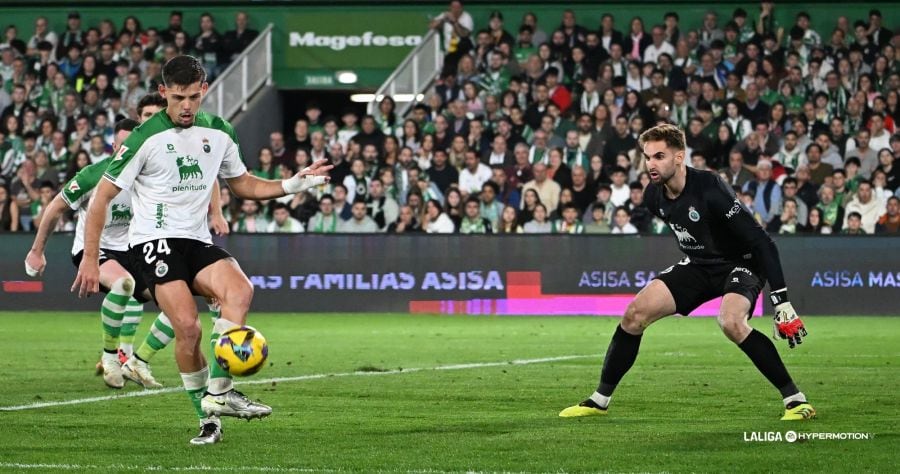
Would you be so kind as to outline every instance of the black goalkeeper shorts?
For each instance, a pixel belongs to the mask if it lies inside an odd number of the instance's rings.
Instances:
[[[676,303],[676,313],[687,316],[702,304],[706,302],[729,293],[735,293],[746,297],[750,302],[749,318],[753,313],[757,299],[766,282],[758,270],[746,263],[697,264],[686,258],[680,262],[662,271],[655,277],[668,287]]]

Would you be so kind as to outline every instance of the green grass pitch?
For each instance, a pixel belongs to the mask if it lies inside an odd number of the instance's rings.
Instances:
[[[788,350],[784,340],[776,344],[795,380],[817,408],[820,417],[804,424],[780,422],[781,399],[739,350],[723,336],[712,318],[669,318],[654,325],[644,337],[639,358],[616,392],[608,417],[559,419],[558,410],[584,399],[595,387],[603,353],[618,320],[611,318],[567,317],[563,318],[437,317],[398,315],[321,315],[251,314],[250,322],[269,338],[271,364],[238,388],[274,407],[271,418],[250,422],[225,418],[223,443],[197,448],[186,443],[198,430],[187,396],[177,391],[85,403],[82,399],[142,391],[133,383],[114,393],[92,371],[100,349],[100,321],[93,313],[0,313],[4,346],[0,375],[0,471],[25,472],[239,472],[745,472],[895,472],[900,435],[900,318],[806,317],[810,335],[798,349]],[[803,442],[747,442],[750,433],[787,432],[868,433],[869,440],[810,440]],[[169,347],[152,362],[156,375],[168,388],[181,385]],[[74,400],[78,403],[12,411],[8,407]],[[770,319],[757,317],[752,325],[769,334]],[[136,343],[144,336],[153,316],[146,312]],[[269,383],[266,378],[324,375]]]

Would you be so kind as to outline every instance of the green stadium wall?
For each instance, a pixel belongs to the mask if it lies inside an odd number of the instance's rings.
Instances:
[[[408,2],[385,2],[376,7],[345,0],[300,3],[223,1],[213,2],[177,2],[159,1],[146,3],[101,1],[73,3],[33,0],[29,2],[6,2],[6,6],[0,5],[0,26],[13,24],[18,27],[20,39],[30,37],[35,16],[47,16],[54,32],[64,31],[68,11],[77,9],[81,13],[83,25],[95,25],[107,17],[120,26],[127,15],[137,16],[145,27],[166,25],[171,9],[182,10],[189,34],[196,32],[200,14],[207,11],[214,14],[220,33],[232,29],[235,12],[245,11],[250,14],[252,27],[261,29],[270,22],[274,25],[273,45],[275,83],[282,89],[327,89],[372,90],[377,88],[411,49],[415,39],[426,34],[428,19],[446,10],[446,2],[427,4]],[[562,10],[568,6],[576,12],[579,23],[589,28],[597,28],[602,13],[613,13],[619,30],[627,30],[629,20],[636,15],[642,16],[647,27],[661,21],[665,12],[676,11],[680,14],[682,30],[697,28],[707,10],[718,11],[722,26],[736,7],[743,7],[753,16],[758,10],[758,3],[746,2],[604,2],[543,3],[517,2],[468,3],[466,8],[473,16],[477,27],[485,27],[491,10],[503,10],[507,28],[514,35],[523,14],[529,10],[537,14],[542,29],[549,33],[558,25]],[[778,3],[775,18],[788,29],[796,13],[802,10],[810,12],[813,26],[827,42],[837,16],[846,15],[853,21],[866,18],[870,8],[881,8],[887,28],[896,28],[900,22],[900,10],[895,2],[879,1],[849,4],[836,2]],[[354,71],[358,77],[358,83],[349,85],[339,84],[335,78],[338,71]],[[336,36],[354,36],[371,46],[348,46],[331,39]]]

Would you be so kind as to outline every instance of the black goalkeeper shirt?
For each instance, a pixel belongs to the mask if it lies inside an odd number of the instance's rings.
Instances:
[[[666,197],[663,186],[650,183],[645,191],[644,202],[653,214],[666,222],[676,236],[681,250],[693,262],[700,264],[737,263],[750,261],[763,271],[773,290],[783,288],[784,282],[776,247],[770,237],[749,212],[737,199],[732,189],[715,173],[708,171],[701,171],[688,167],[684,189],[676,199]]]

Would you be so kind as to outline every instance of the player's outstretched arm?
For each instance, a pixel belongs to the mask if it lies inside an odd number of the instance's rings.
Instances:
[[[303,169],[289,179],[279,180],[267,180],[256,177],[246,172],[239,176],[227,179],[229,186],[237,197],[245,199],[262,200],[276,198],[290,194],[295,194],[325,183],[329,182],[328,172],[334,167],[328,163],[326,159],[317,160],[308,167]]]
[[[110,203],[121,190],[107,179],[102,179],[96,188],[92,197],[86,218],[83,256],[74,282],[71,291],[78,291],[78,297],[85,297],[99,292],[99,282],[100,278],[99,265],[99,248],[100,238],[105,221],[107,209]]]
[[[32,246],[25,259],[25,269],[28,276],[34,277],[42,274],[45,268],[46,264],[44,253],[47,241],[50,235],[54,230],[61,215],[68,206],[63,199],[61,194],[57,194],[45,209]]]

